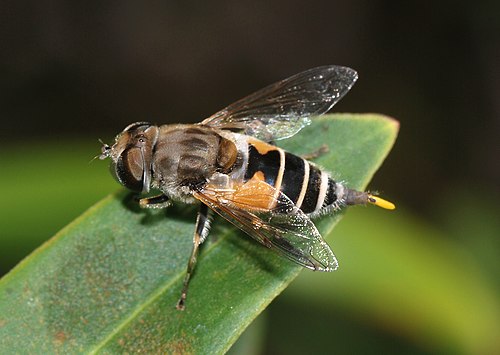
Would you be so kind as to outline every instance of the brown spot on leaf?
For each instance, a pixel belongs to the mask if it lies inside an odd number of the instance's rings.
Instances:
[[[54,339],[55,344],[59,346],[63,345],[66,340],[67,340],[67,336],[65,332],[64,331],[60,331],[56,333]]]

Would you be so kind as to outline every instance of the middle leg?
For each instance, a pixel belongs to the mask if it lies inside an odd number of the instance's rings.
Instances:
[[[177,310],[184,310],[189,286],[189,282],[192,275],[194,271],[200,246],[208,235],[210,229],[211,217],[210,211],[205,204],[201,204],[197,217],[196,225],[193,240],[193,248],[189,260],[186,273],[183,284],[183,288],[181,294],[181,296],[176,306]]]

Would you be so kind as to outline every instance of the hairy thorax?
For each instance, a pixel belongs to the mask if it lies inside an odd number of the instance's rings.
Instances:
[[[160,129],[159,138],[155,147],[155,157],[152,165],[153,175],[153,186],[161,190],[174,199],[189,200],[194,187],[203,185],[215,172],[224,172],[229,171],[236,160],[237,153],[234,143],[223,137],[214,129],[202,126],[192,125],[162,125]]]

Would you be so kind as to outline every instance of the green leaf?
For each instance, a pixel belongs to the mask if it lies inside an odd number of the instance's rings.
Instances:
[[[140,210],[131,194],[121,191],[104,199],[79,217],[21,263],[0,281],[0,338],[3,349],[23,353],[105,352],[220,353],[226,351],[246,327],[297,275],[301,268],[259,245],[217,218],[210,236],[202,249],[191,285],[185,312],[175,310],[192,242],[195,208],[188,206],[175,206],[165,210]],[[398,127],[397,121],[376,115],[344,115],[323,116],[283,146],[289,150],[301,154],[313,151],[326,142],[330,150],[315,162],[332,172],[334,177],[347,182],[350,187],[363,188],[380,165],[394,142]],[[327,234],[339,219],[339,215],[322,218],[317,224],[322,232]]]
[[[496,277],[490,279],[480,263],[486,254],[482,252],[475,259],[468,245],[460,245],[457,240],[400,209],[396,215],[384,213],[380,210],[367,208],[352,210],[334,231],[337,255],[343,263],[333,279],[319,273],[302,273],[284,294],[295,299],[296,304],[311,304],[325,314],[333,310],[347,312],[352,319],[362,320],[378,329],[385,328],[388,332],[403,335],[424,349],[433,353],[484,354],[498,353],[500,346],[500,297],[495,287]],[[494,230],[495,219],[483,220],[482,226],[468,230],[469,243],[483,235],[489,229]],[[467,210],[473,215],[485,208],[479,204],[470,204],[476,208]],[[454,223],[463,228],[466,212],[461,212],[462,220],[454,218]],[[336,339],[331,335],[325,338],[330,343]],[[457,199],[456,203],[463,203],[464,199]],[[495,236],[500,235],[497,227]]]
[[[0,179],[0,195],[4,203],[0,219],[0,278],[25,256],[52,236],[64,226],[76,218],[85,210],[116,189],[116,182],[109,178],[109,172],[99,160],[89,161],[98,153],[100,145],[96,138],[86,139],[63,139],[58,138],[51,140],[5,142],[0,151],[1,170]]]

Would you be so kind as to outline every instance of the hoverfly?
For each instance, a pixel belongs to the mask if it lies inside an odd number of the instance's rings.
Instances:
[[[172,124],[159,126],[146,122],[131,123],[116,137],[113,146],[103,145],[100,159],[111,158],[111,170],[118,182],[130,190],[146,194],[151,189],[160,190],[160,196],[140,198],[139,203],[142,207],[165,208],[173,201],[199,204],[192,249],[177,309],[184,309],[190,278],[194,270],[200,244],[207,238],[213,211],[267,247],[275,250],[301,266],[317,271],[333,271],[339,266],[335,257],[310,218],[336,211],[344,206],[369,203],[388,209],[394,209],[393,204],[369,193],[354,190],[332,179],[330,175],[307,160],[275,146],[271,142],[293,136],[310,122],[310,118],[326,113],[349,91],[357,78],[356,70],[340,66],[322,66],[305,71],[266,87],[232,104],[197,124]]]

